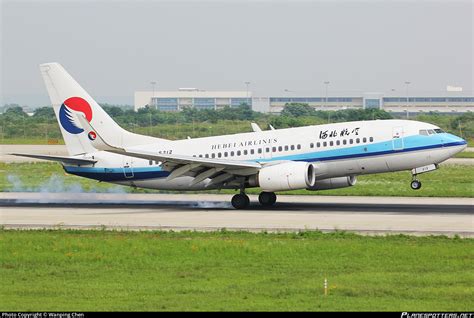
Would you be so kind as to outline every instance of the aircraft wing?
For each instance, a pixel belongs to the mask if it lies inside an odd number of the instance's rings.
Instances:
[[[61,156],[42,155],[32,154],[11,153],[10,155],[20,156],[38,159],[53,161],[61,162],[66,164],[79,165],[89,165],[94,164],[98,161],[94,160],[86,159]]]
[[[168,154],[161,154],[133,147],[129,148],[125,148],[113,145],[105,140],[95,128],[81,115],[77,115],[78,120],[84,129],[95,134],[95,136],[91,142],[96,149],[133,157],[149,160],[160,161],[164,170],[169,171],[170,175],[166,178],[169,180],[185,175],[194,177],[190,185],[195,184],[209,178],[213,180],[207,185],[229,182],[241,176],[255,175],[262,166],[259,162],[225,160],[210,158],[195,157],[186,155]]]

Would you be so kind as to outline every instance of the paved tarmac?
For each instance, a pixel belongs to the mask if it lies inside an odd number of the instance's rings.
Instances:
[[[40,154],[50,155],[65,156],[69,156],[65,145],[0,145],[0,162],[12,163],[29,162],[46,162],[46,161],[38,159],[8,155],[10,153],[17,153]]]
[[[371,235],[378,234],[445,235],[451,236],[474,237],[474,200],[469,198],[421,198],[306,196],[279,196],[277,205],[272,208],[264,208],[258,205],[256,196],[251,196],[252,206],[247,210],[234,210],[229,203],[231,195],[185,194],[108,194],[82,193],[0,193],[0,224],[6,228],[32,229],[37,228],[61,228],[84,229],[102,228],[128,230],[188,230],[209,231],[225,228],[229,230],[270,231],[289,231],[312,230],[330,231],[343,230]]]

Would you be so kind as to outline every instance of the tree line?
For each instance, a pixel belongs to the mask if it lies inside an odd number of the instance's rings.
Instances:
[[[161,126],[192,124],[194,129],[194,125],[205,124],[213,124],[224,121],[229,122],[229,126],[233,122],[257,122],[262,125],[271,125],[276,128],[285,128],[328,123],[365,120],[388,119],[395,118],[392,114],[380,109],[349,109],[333,111],[326,111],[316,110],[307,104],[297,103],[287,103],[280,115],[272,114],[266,114],[254,111],[247,105],[242,105],[238,107],[227,107],[220,109],[204,109],[186,108],[179,112],[165,112],[149,107],[144,107],[135,112],[132,107],[128,107],[106,104],[101,105],[108,114],[124,128],[132,131],[145,127],[153,127],[153,131],[159,134]],[[42,107],[35,109],[32,116],[27,115],[19,105],[9,105],[0,116],[1,134],[2,139],[7,138],[61,138],[59,128],[52,107]],[[412,119],[433,123],[448,131],[469,138],[474,138],[474,114],[470,113],[459,115],[449,115],[433,113],[415,115]]]

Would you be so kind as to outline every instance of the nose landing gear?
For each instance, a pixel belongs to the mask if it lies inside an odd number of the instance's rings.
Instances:
[[[420,180],[414,179],[411,183],[410,185],[413,190],[417,190],[421,188],[422,184]],[[414,176],[415,178],[417,177],[415,176]]]
[[[412,169],[411,172],[412,176],[412,180],[410,185],[413,190],[419,190],[423,184],[417,179],[417,175],[420,174],[436,170],[439,166],[436,164],[431,164],[429,165],[428,165]]]

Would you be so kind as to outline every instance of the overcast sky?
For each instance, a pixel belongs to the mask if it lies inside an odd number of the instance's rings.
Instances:
[[[410,81],[409,90],[414,94],[443,95],[447,85],[462,86],[466,94],[473,94],[473,1],[247,1],[34,1],[3,0],[1,7],[1,104],[13,102],[35,106],[48,104],[49,100],[37,66],[45,62],[60,62],[98,102],[133,104],[133,91],[151,89],[150,81],[158,81],[157,90],[173,90],[179,87],[195,87],[207,90],[245,90],[245,81],[251,81],[250,88],[254,95],[324,95],[324,81],[329,81],[329,95],[369,92],[379,92],[405,95],[405,81]]]

